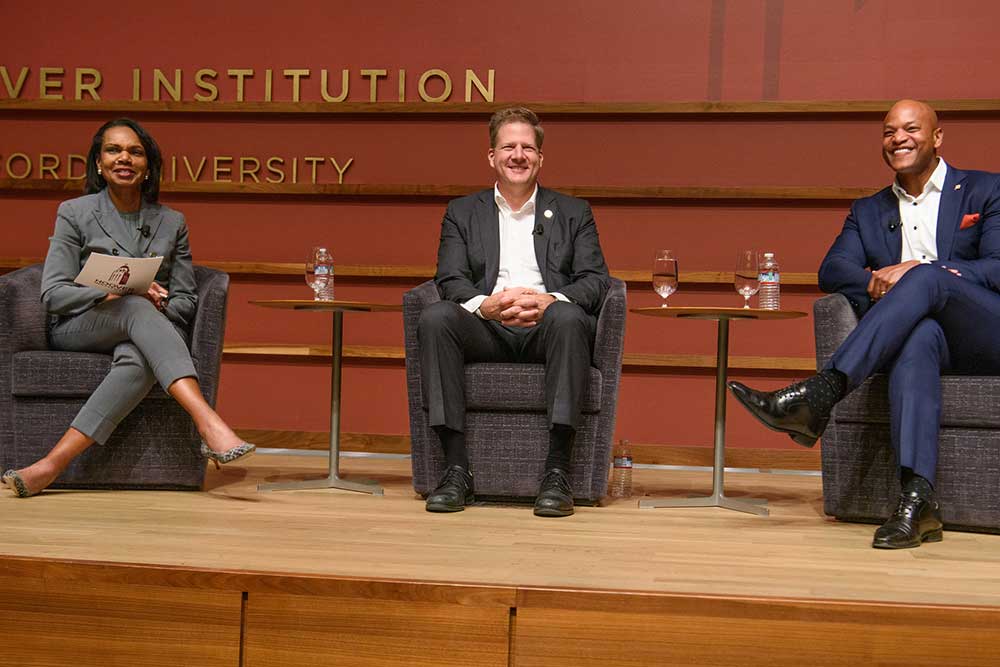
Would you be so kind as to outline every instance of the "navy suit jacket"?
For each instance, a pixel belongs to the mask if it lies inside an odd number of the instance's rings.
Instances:
[[[600,247],[596,225],[589,205],[586,201],[539,187],[536,199],[534,246],[536,259],[547,291],[560,293],[592,315],[596,315],[602,304],[608,285],[608,270]],[[495,287],[499,270],[500,241],[498,208],[494,198],[494,190],[490,188],[452,201],[448,205],[442,224],[435,280],[443,299],[462,303],[478,295],[490,295]],[[551,217],[545,217],[545,211],[551,211]]]
[[[1000,175],[979,171],[964,171],[948,165],[939,208],[936,236],[938,259],[935,263],[959,270],[965,279],[1000,293]],[[841,232],[826,255],[819,269],[819,287],[826,292],[837,292],[845,294],[860,318],[873,304],[867,292],[872,271],[901,262],[902,236],[900,225],[899,201],[890,186],[871,196],[857,200],[852,205]],[[964,216],[978,213],[981,218],[973,225],[960,230]]]

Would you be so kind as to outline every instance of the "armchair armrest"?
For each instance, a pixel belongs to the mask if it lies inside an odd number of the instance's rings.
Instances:
[[[192,322],[190,348],[192,360],[199,375],[199,386],[208,403],[214,407],[218,389],[221,363],[223,351],[229,281],[229,275],[223,272],[196,265],[194,268],[197,285],[198,301],[194,321]]]
[[[406,373],[408,390],[408,400],[410,405],[411,433],[416,434],[419,430],[418,426],[420,422],[414,417],[422,410],[423,403],[421,391],[420,372],[419,345],[417,335],[419,321],[422,310],[433,303],[440,301],[440,295],[433,280],[429,280],[405,292],[403,296],[403,317]]]
[[[850,333],[858,325],[858,318],[846,297],[838,292],[824,296],[814,302],[814,327],[816,346],[816,354],[817,370],[822,369]]]
[[[598,317],[592,364],[606,375],[612,372],[620,372],[622,358],[627,304],[626,303],[626,286],[624,282],[615,278],[610,278],[608,291]]]
[[[43,350],[48,349],[47,335],[48,317],[40,299],[40,289],[42,265],[36,264],[8,273],[0,278],[0,354],[8,355],[27,350]]]
[[[422,310],[433,303],[441,300],[438,290],[433,280],[429,280],[405,292],[403,296],[403,312],[404,338],[407,367],[419,363],[417,335],[418,324]]]
[[[0,468],[6,469],[13,465],[13,412],[11,390],[11,369],[14,354],[22,351],[47,349],[47,315],[40,301],[40,289],[42,265],[37,264],[14,271],[0,277]]]

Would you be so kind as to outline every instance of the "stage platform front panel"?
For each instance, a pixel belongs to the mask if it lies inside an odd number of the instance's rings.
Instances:
[[[838,664],[977,665],[1000,649],[1000,536],[946,531],[944,542],[897,552],[870,549],[873,526],[835,522],[823,516],[820,479],[812,475],[728,474],[727,490],[733,497],[768,497],[771,515],[765,518],[718,509],[637,509],[637,498],[579,509],[566,519],[534,518],[530,506],[474,506],[452,515],[428,514],[410,486],[409,460],[344,459],[343,474],[377,479],[386,489],[383,497],[340,491],[256,492],[257,482],[323,476],[322,457],[257,455],[245,463],[209,472],[204,493],[53,491],[28,500],[0,494],[0,583],[20,596],[0,612],[5,638],[49,645],[59,626],[71,627],[85,655],[129,656],[139,665],[142,647],[127,646],[112,630],[119,622],[138,629],[130,636],[147,637],[162,622],[174,652],[199,651],[208,635],[218,641],[196,663],[161,651],[149,664],[307,665],[312,664],[441,664],[458,655],[465,664],[537,664],[549,655],[560,664],[712,664],[765,665]],[[650,495],[700,495],[709,490],[710,471],[636,470],[636,489]],[[904,659],[906,641],[930,633],[935,639]],[[129,600],[151,600],[141,613],[132,613]]]

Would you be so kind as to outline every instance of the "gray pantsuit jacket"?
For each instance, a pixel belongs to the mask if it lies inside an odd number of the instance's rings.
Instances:
[[[184,217],[164,205],[142,205],[138,230],[123,221],[105,190],[61,203],[44,267],[41,285],[41,299],[51,317],[49,343],[57,350],[108,353],[113,356],[111,369],[70,425],[102,445],[125,416],[138,404],[157,380],[165,390],[177,379],[197,376],[183,334],[197,311],[196,285]],[[92,252],[130,257],[159,256],[164,257],[155,280],[168,290],[168,299],[162,315],[142,296],[135,295],[107,301],[104,291],[76,284],[74,280]]]
[[[149,233],[138,237],[138,242],[120,217],[106,190],[66,201],[59,205],[55,227],[45,262],[41,287],[41,299],[48,312],[63,317],[71,317],[85,312],[104,299],[106,293],[97,289],[79,285],[73,282],[92,252],[133,257],[164,256],[155,280],[169,291],[165,314],[173,322],[186,328],[193,318],[197,305],[196,286],[184,216],[162,204],[142,204],[140,225]]]

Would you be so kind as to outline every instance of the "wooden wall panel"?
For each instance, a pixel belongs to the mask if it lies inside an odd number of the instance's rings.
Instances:
[[[513,664],[519,667],[547,667],[558,664],[580,667],[645,667],[651,665],[770,667],[857,667],[861,665],[912,667],[980,667],[993,663],[1000,647],[1000,635],[996,631],[1000,613],[995,609],[942,610],[894,605],[837,604],[808,606],[790,602],[760,600],[678,600],[673,610],[670,599],[652,604],[653,609],[642,610],[642,601],[625,595],[610,595],[597,609],[538,608],[526,604],[518,606]],[[979,640],[970,643],[969,636],[979,636]]]
[[[508,663],[509,606],[471,606],[426,601],[323,597],[252,593],[248,600],[246,634],[246,667],[293,667],[311,665],[350,665],[354,667],[411,667],[462,664],[484,667],[506,667]]]
[[[997,170],[1000,151],[997,92],[988,86],[1000,60],[1000,47],[991,32],[1000,4],[978,0],[955,12],[938,0],[805,3],[729,0],[634,0],[621,7],[596,0],[509,0],[499,30],[493,5],[446,0],[436,3],[338,3],[312,0],[286,5],[247,0],[236,10],[181,0],[117,18],[115,32],[141,35],[123,59],[104,32],[78,30],[93,21],[89,7],[64,3],[41,18],[31,3],[6,3],[0,33],[0,61],[8,78],[0,84],[0,180],[12,153],[69,155],[85,152],[92,131],[107,118],[124,113],[146,124],[168,156],[208,157],[201,183],[206,182],[213,156],[299,158],[299,183],[308,180],[304,156],[355,157],[344,179],[348,186],[432,188],[436,198],[370,194],[354,198],[167,192],[163,199],[187,215],[195,260],[300,262],[312,244],[327,243],[340,264],[430,266],[434,260],[445,191],[491,183],[484,106],[454,112],[419,100],[416,80],[431,67],[449,71],[455,87],[448,104],[463,104],[464,72],[495,70],[495,105],[539,102],[546,128],[544,185],[588,188],[881,188],[892,178],[878,156],[879,118],[891,98],[909,96],[939,100],[946,138],[942,153],[955,166]],[[683,271],[730,271],[737,247],[750,243],[776,252],[784,272],[813,272],[842,224],[849,204],[840,195],[824,201],[760,200],[599,199],[593,203],[603,246],[612,270],[646,270],[654,247],[674,249]],[[328,422],[325,373],[288,364],[226,364],[220,387],[221,414],[239,428],[321,431]],[[624,379],[616,438],[693,447],[711,441],[712,389],[710,378],[677,369]],[[246,300],[306,295],[305,284],[237,281],[230,302],[227,342],[329,344],[329,318],[261,312]],[[402,371],[366,368],[345,379],[344,427],[351,431],[402,436],[408,432]],[[0,190],[0,256],[42,257],[62,193]],[[625,351],[644,354],[713,354],[715,330],[707,323],[662,323],[629,317]],[[732,354],[807,357],[813,353],[812,321],[734,326]],[[349,318],[348,344],[401,346],[398,316]],[[794,448],[788,440],[737,414],[730,422],[731,447]],[[672,300],[679,305],[734,305],[740,301],[730,287],[683,284]],[[76,67],[98,68],[104,76],[97,107],[81,107],[72,101]],[[375,284],[339,283],[339,297],[397,301],[409,283]],[[183,71],[182,102],[152,102],[152,69]],[[342,106],[320,101],[320,69],[337,77],[344,67],[350,72],[350,93]],[[194,102],[196,70],[218,70],[219,102]],[[59,100],[39,100],[41,67],[63,67]],[[246,107],[237,102],[231,68],[254,68],[246,87]],[[309,68],[297,110],[285,68]],[[786,290],[786,305],[808,311],[816,289]],[[648,286],[629,285],[632,306],[657,302]],[[389,74],[376,82],[377,102],[370,103],[366,68],[385,68]],[[131,104],[133,67],[142,73],[141,101]],[[264,69],[273,75],[273,102],[263,102]],[[321,184],[335,181],[335,169],[327,163],[318,173]],[[398,75],[405,68],[405,106],[399,107]],[[30,69],[20,93],[14,93],[22,66]],[[266,385],[283,389],[272,404]],[[784,371],[773,386],[795,379]]]
[[[98,665],[102,667],[176,667],[182,665],[197,665],[201,667],[237,667],[239,663],[241,626],[241,593],[206,590],[66,581],[46,582],[40,579],[3,576],[0,580],[3,600],[0,606],[0,627],[5,663],[27,667],[47,665]]]

